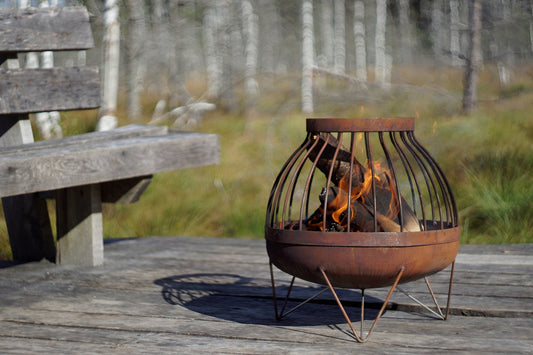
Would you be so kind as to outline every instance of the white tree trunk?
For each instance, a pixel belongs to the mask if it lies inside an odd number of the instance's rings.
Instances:
[[[391,85],[393,59],[392,55],[386,53],[385,58],[384,78],[383,87],[385,89],[389,89]]]
[[[128,71],[128,117],[130,121],[136,121],[141,117],[142,111],[140,99],[143,90],[144,82],[145,65],[144,56],[145,30],[145,21],[144,0],[128,0],[128,13],[129,17],[128,40],[128,62],[129,66]]]
[[[399,15],[400,43],[400,61],[404,64],[410,64],[412,61],[413,36],[410,18],[409,16],[410,12],[409,0],[399,0],[399,9],[398,7]]]
[[[259,49],[261,52],[260,58],[261,72],[270,76],[276,74],[278,62],[277,59],[277,49],[282,40],[280,17],[278,12],[278,8],[274,2],[270,0],[259,0],[258,3],[260,8],[259,12],[261,15],[259,16],[260,26],[259,34],[262,38],[258,41],[262,44]]]
[[[444,59],[443,54],[445,51],[445,44],[444,37],[445,33],[444,28],[445,23],[444,19],[444,15],[442,7],[442,0],[434,0],[432,4],[431,15],[431,27],[430,32],[433,44],[433,50],[435,57],[439,60]]]
[[[221,90],[222,60],[220,55],[217,50],[217,35],[219,31],[217,21],[217,13],[216,4],[208,3],[204,12],[203,25],[203,41],[206,65],[207,85],[207,96],[213,98],[218,98]]]
[[[39,68],[39,57],[37,53],[35,52],[28,52],[26,55],[26,62],[25,67],[28,68],[32,68],[34,69]]]
[[[217,3],[217,13],[220,39],[218,41],[220,55],[222,63],[222,76],[221,91],[219,100],[222,106],[227,110],[234,113],[238,108],[234,93],[234,83],[233,79],[237,68],[240,72],[244,64],[243,59],[242,36],[240,26],[235,24],[238,24],[237,19],[241,17],[234,10],[235,0],[227,0],[223,1],[219,0]]]
[[[532,54],[533,52],[533,19],[530,19],[529,24],[529,29],[530,43],[530,47]],[[533,0],[530,0],[530,4],[531,14],[530,14],[533,18]]]
[[[58,111],[53,111],[49,112],[41,112],[35,114],[35,122],[42,138],[44,139],[61,138],[62,136],[62,130],[60,124],[60,115]],[[46,69],[54,67],[54,56],[52,51],[43,51],[41,54],[41,66]],[[29,56],[32,63],[28,64],[38,66],[38,61],[34,52],[33,54]],[[45,8],[49,7],[49,3],[45,0],[40,2],[40,7]],[[58,5],[55,2],[54,5]]]
[[[39,68],[39,57],[37,53],[35,52],[30,52],[26,54],[26,60],[25,67],[28,68],[34,69]],[[30,6],[30,4],[29,0],[20,0],[19,3],[19,7],[22,8],[26,8]]]
[[[463,105],[463,111],[468,114],[476,108],[477,104],[477,92],[478,72],[482,62],[481,53],[481,24],[482,4],[482,0],[470,0],[469,21],[470,42],[468,63],[465,69],[464,80]]]
[[[170,69],[170,62],[169,58],[172,57],[172,61],[178,60],[174,56],[176,52],[175,45],[179,38],[171,36],[172,31],[169,19],[169,9],[165,7],[162,0],[152,0],[151,5],[152,9],[151,14],[151,26],[147,26],[147,36],[150,36],[146,43],[146,63],[151,65],[146,67],[146,72],[147,78],[155,78],[159,84],[157,87],[158,94],[165,98],[165,104],[170,95],[171,90],[171,81],[172,73]]]
[[[533,52],[533,21],[530,21],[529,25],[530,41],[530,47],[532,54]]]
[[[366,51],[366,40],[364,18],[365,20],[365,8],[364,1],[359,0],[354,3],[354,27],[353,25],[355,48],[355,57],[356,77],[365,83],[367,80],[367,74]]]
[[[386,49],[385,45],[386,23],[386,0],[376,0],[376,16],[375,51],[375,81],[381,85],[385,85],[386,81]]]
[[[313,106],[313,64],[314,51],[313,14],[313,4],[312,0],[303,0],[302,9],[302,32],[303,36],[302,49],[302,94],[301,92],[302,100],[302,109],[303,113],[312,113],[314,109]]]
[[[335,49],[334,66],[337,73],[345,73],[346,69],[346,54],[345,35],[346,37],[345,28],[345,4],[344,0],[335,0],[334,5],[335,18],[334,22],[335,36]]]
[[[104,50],[104,67],[102,93],[102,104],[99,115],[99,119],[96,130],[101,131],[109,130],[117,127],[118,123],[116,116],[119,79],[120,40],[119,6],[117,0],[105,0],[104,24],[105,25],[103,42]]]
[[[334,50],[335,38],[333,26],[333,0],[322,0],[321,3],[321,23],[320,21],[322,51],[320,57],[318,64],[323,67],[328,68],[332,67],[334,62]]]
[[[449,0],[450,14],[450,47],[452,66],[457,67],[461,66],[462,62],[460,58],[461,51],[460,46],[460,23],[459,0]]]
[[[254,11],[252,4],[249,0],[243,0],[241,5],[243,20],[243,28],[245,44],[245,105],[247,109],[252,109],[255,105],[259,91],[258,83],[256,79],[258,52],[258,18]]]
[[[186,20],[180,15],[182,6],[191,6],[186,1],[179,3],[171,0],[168,4],[168,26],[164,26],[168,29],[169,47],[169,53],[166,64],[169,68],[168,83],[169,93],[168,91],[169,108],[175,107],[186,104],[192,99],[191,95],[188,91],[185,84],[186,80],[186,59],[193,61],[195,60],[193,56],[188,54],[188,51],[195,52],[195,45],[191,39],[190,30],[186,26]]]

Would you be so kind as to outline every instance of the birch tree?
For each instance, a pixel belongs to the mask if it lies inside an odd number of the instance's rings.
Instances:
[[[354,32],[355,52],[355,57],[356,77],[365,83],[367,80],[367,65],[366,61],[365,26],[364,22],[365,16],[365,8],[364,1],[360,0],[356,0],[354,4],[354,23],[353,28]]]
[[[36,69],[34,68],[39,68],[39,58],[37,53],[35,52],[30,52],[26,54],[26,68],[31,68]],[[28,0],[20,0],[19,3],[19,7],[22,8],[26,8],[30,6],[30,1]]]
[[[413,39],[412,28],[409,13],[410,15],[410,11],[409,0],[399,0],[398,3],[399,20],[400,48],[400,54],[401,62],[406,63],[412,63],[412,55]]]
[[[345,35],[346,37],[345,28],[345,4],[344,0],[334,0],[334,19],[335,41],[335,46],[334,67],[335,71],[342,74],[345,73],[346,64],[346,60],[345,58],[346,54]]]
[[[171,0],[168,4],[168,17],[167,15],[168,26],[164,26],[168,31],[169,53],[166,64],[168,68],[169,103],[170,107],[176,107],[180,105],[185,104],[192,100],[191,95],[187,89],[185,84],[186,80],[186,59],[195,60],[192,55],[195,51],[190,28],[188,28],[185,18],[181,16],[181,9],[186,9],[191,6],[190,1],[184,1],[180,3]]]
[[[221,38],[218,42],[219,46],[219,50],[222,62],[222,85],[219,100],[221,104],[227,111],[232,112],[238,111],[237,101],[234,94],[234,77],[239,74],[242,74],[243,60],[242,33],[239,22],[240,17],[234,6],[239,5],[232,0],[217,2],[217,14],[219,25]]]
[[[334,60],[334,50],[335,46],[334,43],[335,41],[333,25],[333,0],[322,0],[321,3],[320,24],[321,36],[321,53],[319,61],[319,65],[327,68],[333,66]]]
[[[141,115],[141,108],[140,97],[143,90],[143,86],[145,69],[144,53],[145,31],[145,13],[143,0],[128,0],[127,5],[129,18],[129,22],[127,35],[128,55],[128,117],[130,121],[137,121]]]
[[[160,92],[164,98],[164,102],[166,107],[166,99],[169,98],[171,90],[171,76],[170,63],[175,60],[175,44],[177,39],[170,34],[173,33],[169,19],[170,15],[170,9],[165,7],[163,0],[151,0],[150,29],[149,33],[150,37],[146,44],[146,52],[152,54],[146,60],[152,64],[153,68],[161,68],[155,74],[160,81],[161,85],[159,86]],[[150,75],[148,66],[146,69],[146,75]]]
[[[442,30],[445,28],[445,22],[444,15],[442,7],[443,3],[442,0],[435,0],[432,2],[431,15],[431,23],[430,34],[432,39],[433,45],[433,49],[434,55],[437,59],[442,60],[445,46],[445,42],[444,37],[446,32]]]
[[[96,129],[98,131],[104,131],[116,128],[118,122],[116,116],[119,78],[120,36],[119,9],[118,0],[105,0],[104,21],[104,39],[103,37],[104,67],[102,93],[102,103],[99,114],[99,120]]]
[[[259,59],[261,67],[261,72],[268,75],[270,77],[275,74],[278,64],[277,59],[279,54],[277,49],[282,41],[280,18],[278,10],[279,8],[272,0],[258,0],[259,11],[258,12],[260,15],[258,19],[260,24],[260,28],[259,33],[261,46],[258,48],[261,53],[258,59]]]
[[[512,15],[513,9],[512,10],[513,5],[511,1],[502,1],[498,8],[491,9],[493,13],[499,10],[501,14],[502,24],[502,28],[494,32],[496,32],[492,37],[494,50],[493,56],[497,58],[497,63],[500,85],[502,87],[508,86],[511,82],[513,77],[513,68],[515,61],[513,43],[507,40],[513,36],[509,27],[513,21]],[[502,35],[503,40],[499,39],[496,34]],[[489,3],[487,6],[488,8],[491,4],[494,8],[494,4]]]
[[[460,47],[460,21],[459,0],[449,0],[450,16],[450,48],[451,60],[452,66],[457,67],[463,63],[460,59],[461,50]]]
[[[62,138],[62,130],[60,124],[60,113],[57,111],[52,111],[50,112],[41,112],[35,114],[35,121],[40,134],[43,139]],[[54,55],[52,51],[43,51],[41,54],[41,66],[46,69],[54,67]],[[35,54],[31,54],[29,57],[29,65],[38,67],[38,61]],[[40,2],[40,8],[46,8],[50,6],[47,0],[45,0]],[[53,1],[52,5],[57,7],[57,1]]]
[[[481,15],[482,7],[481,0],[469,0],[469,33],[470,41],[468,61],[465,69],[464,78],[463,105],[463,112],[467,114],[471,112],[476,108],[477,102],[477,91],[478,73],[481,62]]]
[[[530,5],[529,3],[530,8],[530,12],[531,18],[529,21],[529,29],[530,47],[532,54],[533,52],[533,0],[530,0]]]
[[[217,50],[217,34],[219,30],[216,4],[212,3],[208,3],[204,11],[203,24],[203,40],[206,64],[207,90],[207,97],[218,98],[221,90],[222,72],[222,59]]]
[[[245,82],[244,87],[245,105],[248,110],[255,105],[259,90],[258,84],[256,79],[258,50],[258,20],[251,3],[249,0],[243,0],[241,5],[243,21],[243,32],[245,43]]]
[[[376,0],[376,19],[375,42],[375,81],[381,85],[385,85],[387,76],[386,73],[386,49],[385,45],[386,23],[386,0]]]
[[[301,87],[302,105],[302,109],[303,113],[312,113],[314,109],[313,104],[313,59],[314,51],[313,12],[313,4],[312,0],[303,0],[302,5],[302,35],[303,39],[302,44],[302,83]]]

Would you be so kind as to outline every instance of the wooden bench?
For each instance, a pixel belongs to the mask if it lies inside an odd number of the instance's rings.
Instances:
[[[98,265],[103,264],[102,202],[125,203],[135,202],[150,182],[153,173],[219,163],[219,140],[217,135],[189,132],[177,132],[161,126],[131,125],[109,131],[89,133],[60,139],[34,142],[29,113],[97,108],[100,103],[99,70],[94,67],[58,67],[50,69],[10,69],[4,64],[0,69],[0,193],[14,259],[21,262],[47,259],[61,264]],[[85,50],[94,46],[87,11],[82,6],[51,9],[0,9],[0,64],[28,52]],[[57,244],[54,240],[45,198],[56,198],[56,214]]]

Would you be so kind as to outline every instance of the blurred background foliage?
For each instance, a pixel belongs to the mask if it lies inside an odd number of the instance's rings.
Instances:
[[[166,120],[158,123],[178,128],[219,134],[221,141],[221,165],[157,174],[139,202],[132,205],[105,205],[103,212],[105,238],[115,238],[174,235],[263,238],[266,205],[271,186],[283,163],[305,137],[305,117],[416,117],[415,131],[418,138],[442,167],[454,191],[459,212],[463,243],[533,243],[533,77],[532,46],[533,14],[530,2],[520,1],[483,2],[483,62],[479,72],[477,111],[465,114],[462,109],[464,62],[453,65],[449,47],[439,45],[449,42],[449,38],[438,38],[438,29],[448,28],[450,19],[449,1],[408,1],[413,40],[405,55],[399,28],[399,1],[387,1],[387,50],[393,60],[388,88],[373,84],[375,4],[365,0],[368,50],[368,85],[363,86],[352,80],[344,80],[319,72],[314,72],[313,83],[314,112],[306,114],[301,113],[301,1],[251,1],[259,18],[259,61],[255,79],[259,90],[252,106],[243,88],[244,76],[243,57],[236,51],[230,67],[232,75],[225,90],[217,95],[210,95],[202,37],[206,11],[212,2],[187,0],[176,2],[179,22],[173,22],[183,39],[179,60],[181,74],[172,77],[166,69],[168,42],[154,40],[154,3],[173,4],[167,1],[144,1],[147,37],[145,78],[140,96],[140,115],[131,117],[127,86],[128,72],[128,8],[134,1],[119,1],[121,12],[121,84],[116,115],[121,126],[133,122],[150,123],[157,104],[164,100],[168,111],[191,102],[213,102],[217,108],[189,121]],[[98,123],[98,111],[62,112],[61,125],[65,136],[93,131]],[[87,62],[101,64],[101,44],[104,8],[104,1],[81,1],[91,11],[96,48],[88,53]],[[355,76],[353,34],[353,3],[346,0],[346,65],[344,74],[351,79]],[[326,1],[315,2],[316,62],[324,64],[324,39],[319,37],[321,10]],[[6,226],[0,219],[0,260],[11,258]],[[234,28],[243,25],[242,18],[234,16],[227,33],[235,35]],[[462,20],[466,17],[465,2],[460,2]],[[54,202],[49,200],[49,209],[54,223]],[[240,2],[227,0],[231,8],[238,9]],[[273,20],[265,21],[272,10],[278,15]],[[463,35],[468,31],[463,20],[460,31]],[[267,31],[274,20],[277,32]],[[464,60],[464,55],[455,53],[456,58]],[[14,1],[3,0],[3,6]]]

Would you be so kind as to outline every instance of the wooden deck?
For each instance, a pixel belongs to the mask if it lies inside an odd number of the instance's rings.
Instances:
[[[153,237],[108,242],[105,246],[105,265],[93,268],[55,266],[45,262],[12,266],[5,264],[0,269],[0,353],[196,353],[265,354],[303,353],[308,354],[335,353],[440,353],[446,350],[462,353],[533,353],[533,245],[489,246],[462,246],[457,259],[451,317],[446,321],[435,319],[400,292],[393,292],[391,307],[383,315],[369,341],[363,344],[354,342],[346,323],[329,292],[324,293],[318,301],[306,305],[279,322],[274,319],[267,254],[262,240],[225,239],[180,237]],[[366,292],[367,318],[364,325],[367,329],[376,313],[375,307],[385,296],[387,290],[377,289]],[[448,274],[447,270],[431,277],[432,285],[443,304]],[[299,281],[293,292],[294,298],[305,298],[317,290],[317,286]],[[418,298],[425,299],[423,280],[401,286]],[[340,297],[355,306],[360,298],[360,291],[343,290]],[[348,310],[357,329],[359,308],[348,306]],[[288,281],[287,275],[277,271],[277,279]]]

